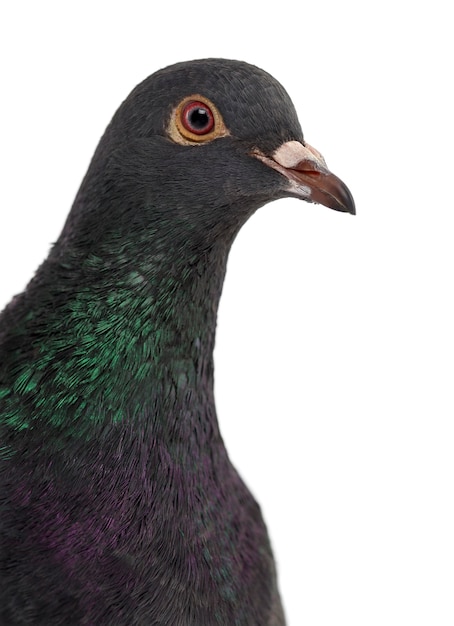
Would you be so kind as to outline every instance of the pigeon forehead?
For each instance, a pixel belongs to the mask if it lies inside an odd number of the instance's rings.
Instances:
[[[130,97],[143,111],[143,119],[153,126],[153,132],[161,133],[168,121],[171,112],[183,98],[193,94],[201,94],[213,102],[218,108],[230,133],[240,139],[253,142],[260,140],[276,147],[279,143],[293,139],[302,141],[302,131],[293,105],[287,93],[280,83],[265,71],[244,62],[219,59],[208,59],[181,63],[163,69],[150,76],[133,91]]]

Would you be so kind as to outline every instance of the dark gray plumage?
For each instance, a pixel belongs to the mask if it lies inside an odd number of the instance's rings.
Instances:
[[[230,246],[243,223],[264,203],[290,195],[353,213],[354,203],[345,185],[328,171],[321,155],[305,143],[293,105],[281,85],[264,71],[242,62],[213,59],[179,64],[159,71],[141,83],[121,105],[100,142],[61,235],[24,293],[15,298],[0,317],[0,624],[155,626],[282,626],[284,622],[271,549],[259,507],[230,462],[219,431],[213,395],[213,351],[217,310]]]

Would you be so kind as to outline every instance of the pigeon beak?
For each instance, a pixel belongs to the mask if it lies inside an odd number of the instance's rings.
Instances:
[[[307,201],[317,203],[342,212],[356,213],[354,200],[347,186],[337,177],[329,171],[321,154],[308,144],[304,145],[297,141],[290,141],[283,144],[269,157],[265,155],[257,149],[252,152],[252,156],[257,158],[270,167],[276,170],[286,177],[290,183],[289,191],[294,195]]]

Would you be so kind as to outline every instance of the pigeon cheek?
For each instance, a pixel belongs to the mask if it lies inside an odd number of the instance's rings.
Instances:
[[[335,210],[355,214],[355,206],[353,198],[347,186],[336,176],[328,170],[325,160],[317,150],[308,144],[304,145],[297,141],[290,141],[283,144],[272,153],[271,157],[267,156],[257,149],[250,154],[285,176],[290,184],[286,186],[289,194],[310,202],[319,203]]]

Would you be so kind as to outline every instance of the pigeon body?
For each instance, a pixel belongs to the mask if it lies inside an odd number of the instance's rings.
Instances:
[[[23,293],[15,297],[0,317],[0,624],[15,625],[282,626],[285,622],[277,585],[275,567],[267,532],[257,503],[230,462],[219,431],[213,393],[213,352],[217,311],[230,247],[242,224],[263,204],[288,195],[319,202],[338,210],[354,212],[353,201],[346,187],[328,171],[321,155],[305,143],[293,105],[281,85],[264,71],[242,62],[211,59],[173,65],[158,72],[137,86],[117,111],[100,142],[59,239]]]

